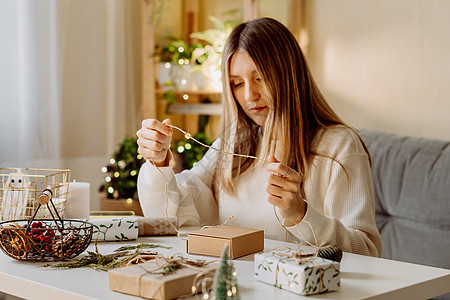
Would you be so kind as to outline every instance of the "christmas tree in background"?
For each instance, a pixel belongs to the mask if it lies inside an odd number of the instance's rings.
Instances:
[[[180,157],[181,166],[177,166],[177,171],[181,171],[185,169],[189,169],[193,167],[204,155],[208,149],[199,144],[194,141],[184,138],[182,139],[173,141],[173,149],[175,149],[177,153]],[[208,124],[210,116],[204,115],[199,116],[198,128],[198,133],[192,137],[206,145],[211,145],[212,141],[210,140],[205,132],[206,126]]]
[[[229,259],[228,253],[229,247],[227,243],[223,250],[221,260],[221,264],[219,268],[216,272],[215,277],[213,284],[212,295],[212,299],[216,300],[235,299],[240,299],[238,291],[237,280],[237,273],[232,263]]]
[[[102,172],[107,174],[105,178],[105,183],[100,186],[100,192],[105,192],[107,198],[114,199],[130,199],[137,200],[137,176],[140,168],[144,161],[138,152],[137,137],[126,137],[123,141],[119,148],[113,155],[108,165],[102,168]]]

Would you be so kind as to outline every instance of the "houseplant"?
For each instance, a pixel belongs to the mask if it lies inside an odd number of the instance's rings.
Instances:
[[[160,61],[158,65],[158,82],[161,88],[165,91],[164,98],[170,103],[175,103],[174,90],[188,90],[193,89],[194,81],[192,75],[192,71],[193,65],[201,63],[195,59],[192,61],[192,53],[196,49],[203,46],[199,43],[190,45],[185,41],[179,38],[172,36],[168,36],[166,39],[167,43],[162,47],[157,47],[155,54],[159,57]]]
[[[231,10],[222,14],[221,18],[209,16],[215,27],[204,31],[191,33],[190,37],[204,41],[206,43],[204,46],[195,48],[192,53],[192,60],[198,62],[199,66],[198,68],[204,76],[196,76],[196,85],[201,89],[215,90],[220,91],[221,89],[221,59],[224,46],[227,39],[234,27],[240,23],[235,16],[238,10]]]
[[[223,48],[227,38],[235,26],[240,23],[235,16],[238,10],[231,10],[222,14],[221,19],[210,15],[209,18],[214,24],[214,28],[209,29],[202,31],[191,33],[189,37],[203,41],[189,45],[189,43],[173,36],[167,36],[165,45],[161,47],[157,47],[155,54],[160,58],[160,62],[158,66],[158,81],[161,87],[166,90],[173,93],[173,90],[190,90],[194,89],[220,91],[221,89],[221,78],[220,65]],[[173,102],[173,97],[165,97],[169,102]],[[194,85],[191,74],[196,80]]]

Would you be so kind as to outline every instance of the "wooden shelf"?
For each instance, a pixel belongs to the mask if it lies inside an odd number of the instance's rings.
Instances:
[[[181,95],[185,94],[192,95],[219,95],[223,92],[215,90],[173,90],[173,92],[177,95]],[[159,97],[160,96],[169,91],[171,90],[159,89],[157,89],[156,93]]]
[[[222,115],[222,105],[219,103],[176,103],[174,104],[170,104],[168,108],[168,114],[183,114],[204,115]]]

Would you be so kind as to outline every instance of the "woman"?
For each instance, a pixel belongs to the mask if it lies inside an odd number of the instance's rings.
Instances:
[[[225,45],[222,58],[223,92],[223,112],[220,135],[213,145],[221,150],[209,150],[193,168],[176,175],[172,171],[173,160],[169,149],[172,133],[170,120],[159,121],[152,119],[144,120],[141,129],[137,132],[139,151],[148,161],[143,165],[139,174],[138,191],[142,208],[146,216],[178,215],[180,225],[210,225],[224,222],[231,216],[236,217],[226,225],[263,229],[267,238],[284,239],[284,227],[291,233],[289,239],[305,240],[310,243],[320,245],[337,244],[343,251],[375,256],[381,256],[381,240],[374,219],[374,196],[369,154],[356,132],[344,124],[327,103],[314,82],[297,42],[289,30],[278,21],[268,18],[263,18],[241,24],[234,29]],[[246,155],[250,157],[232,156],[225,152]]]

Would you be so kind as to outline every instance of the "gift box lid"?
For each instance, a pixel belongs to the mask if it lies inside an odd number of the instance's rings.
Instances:
[[[235,238],[246,235],[259,232],[263,233],[263,230],[246,228],[235,227],[227,226],[219,226],[215,227],[210,227],[198,230],[188,233],[188,235],[194,235],[207,236],[219,238]]]
[[[255,255],[255,260],[263,260],[280,261],[281,264],[289,264],[297,266],[301,268],[309,267],[311,265],[322,266],[334,265],[338,270],[341,263],[327,259],[320,257],[316,257],[312,256],[304,258],[302,263],[299,263],[299,260],[292,258],[288,258],[285,256],[281,256],[274,252],[268,252],[266,253],[260,253]],[[278,252],[286,254],[290,254],[294,251],[289,251],[283,250]]]
[[[198,230],[188,233],[187,252],[191,254],[197,254],[213,256],[220,256],[225,243],[229,243],[229,257],[233,259],[263,250],[264,248],[264,231],[257,229],[243,228],[227,226],[218,226],[216,227],[210,227]]]

